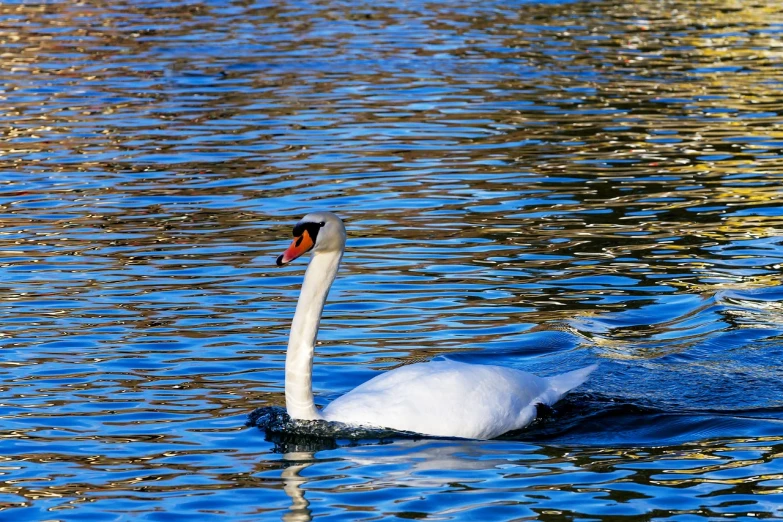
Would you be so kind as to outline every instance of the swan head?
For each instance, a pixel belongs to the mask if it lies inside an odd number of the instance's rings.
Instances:
[[[276,262],[277,266],[283,266],[311,250],[315,254],[325,252],[342,252],[345,246],[346,238],[346,232],[343,222],[338,216],[330,212],[323,211],[306,214],[293,228],[294,239],[288,249],[278,257]]]

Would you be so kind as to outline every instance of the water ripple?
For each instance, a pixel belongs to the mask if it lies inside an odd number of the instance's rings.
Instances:
[[[146,0],[135,2],[6,2],[0,8],[4,42],[0,113],[0,293],[0,416],[0,508],[6,517],[31,520],[211,518],[458,518],[781,518],[781,269],[783,265],[779,69],[783,20],[779,7],[756,2],[609,1],[469,2],[194,2]],[[383,370],[438,357],[505,365],[547,375],[601,361],[592,380],[528,429],[490,442],[430,440],[375,433],[368,439],[277,440],[244,424],[250,411],[282,407],[285,340],[304,266],[273,267],[296,219],[314,208],[331,208],[346,219],[350,240],[342,269],[326,307],[315,363],[315,392],[320,406]]]

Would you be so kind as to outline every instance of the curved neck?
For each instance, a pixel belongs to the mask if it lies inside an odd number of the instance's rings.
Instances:
[[[315,407],[312,390],[312,369],[315,343],[321,316],[328,293],[339,267],[342,255],[342,251],[313,254],[305,275],[292,324],[286,357],[285,374],[285,391],[287,412],[293,419],[320,419],[321,417]]]

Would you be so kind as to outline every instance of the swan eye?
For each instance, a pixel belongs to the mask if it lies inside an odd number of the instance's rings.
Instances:
[[[320,227],[324,227],[326,223],[327,222],[323,221],[319,223]]]
[[[314,243],[317,238],[318,232],[325,224],[325,222],[314,222],[311,221],[307,222],[300,222],[294,227],[293,232],[293,236],[297,238],[301,237],[306,230]]]

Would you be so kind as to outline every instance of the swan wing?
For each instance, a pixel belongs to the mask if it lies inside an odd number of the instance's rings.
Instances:
[[[553,404],[568,391],[585,380],[594,367],[590,367],[547,379],[515,369],[496,366],[470,364],[453,361],[434,361],[401,367],[377,376],[337,399],[327,406],[321,414],[326,420],[358,425],[381,427],[436,436],[488,439],[529,424],[535,417],[537,403]]]

